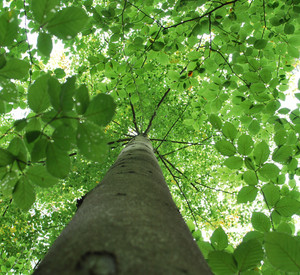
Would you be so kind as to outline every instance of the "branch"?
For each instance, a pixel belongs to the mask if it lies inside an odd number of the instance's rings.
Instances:
[[[188,105],[187,103],[184,109],[181,113],[176,120],[169,129],[165,136],[164,136],[163,140],[165,140],[165,139],[169,134],[179,120],[182,116],[186,110]],[[156,150],[160,147],[163,142],[162,140],[160,143],[155,149]]]
[[[160,154],[159,156],[160,158],[171,175],[179,189],[180,189],[180,191],[184,197],[185,200],[191,213],[194,220],[195,224],[197,227],[198,229],[199,227],[197,223],[196,219],[189,203],[189,202],[186,197],[177,180],[177,178],[172,172],[165,162],[163,157]],[[208,220],[198,213],[199,216],[213,227],[214,227],[212,223]]]
[[[199,20],[206,16],[211,14],[215,11],[223,7],[224,6],[231,4],[232,4],[238,1],[239,0],[236,0],[232,1],[224,3],[221,5],[208,12],[207,12],[204,14],[198,17],[186,20],[176,24],[172,25],[168,27],[164,27],[164,29],[168,29],[173,28],[186,23],[189,22],[196,21],[194,20]]]
[[[129,100],[132,112],[133,118],[133,123],[135,127],[135,129],[138,135],[139,134],[140,134],[139,128],[136,121],[136,116],[135,112],[134,107],[131,100],[131,95],[129,92]]]
[[[202,183],[200,183],[196,181],[194,182],[198,184],[199,184],[199,185],[212,190],[221,192],[229,194],[235,194],[235,192],[233,192],[227,191],[212,187]],[[160,157],[163,157],[165,161],[169,163],[169,165],[181,175],[188,180],[189,180],[186,175],[177,168],[167,159],[163,156]]]
[[[156,115],[157,111],[164,100],[170,91],[171,90],[169,87],[167,91],[166,91],[161,99],[157,105],[152,116],[150,120],[147,128],[143,134],[146,135],[147,135],[152,125],[152,123]]]

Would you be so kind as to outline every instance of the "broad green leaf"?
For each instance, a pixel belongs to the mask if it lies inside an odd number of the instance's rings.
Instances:
[[[32,0],[31,7],[35,20],[41,24],[43,24],[53,17],[56,13],[56,10],[59,3],[59,0]]]
[[[26,131],[25,137],[28,144],[29,144],[33,142],[43,134],[39,131],[28,131],[27,133]]]
[[[243,155],[249,155],[253,149],[253,143],[254,145],[252,138],[248,135],[243,134],[243,135],[240,136],[237,142],[238,148],[238,152]]]
[[[16,12],[8,11],[7,12],[3,12],[0,17],[0,46],[9,46],[13,44],[14,40],[17,36],[18,32],[18,21]]]
[[[45,158],[46,156],[46,150],[48,142],[49,142],[47,138],[43,137],[40,137],[34,144],[34,145],[31,151],[31,161],[33,162],[37,162],[40,160]]]
[[[237,134],[237,130],[233,124],[229,122],[225,122],[224,127],[223,125],[222,131],[225,137],[226,137],[233,141],[235,138]]]
[[[289,56],[291,56],[293,58],[299,58],[299,50],[297,48],[290,45],[289,44],[287,48]]]
[[[292,198],[288,197],[282,197],[276,204],[275,206],[275,210],[282,216],[286,217],[290,217],[295,214],[299,214],[300,206],[300,202]]]
[[[18,164],[18,168],[22,170],[26,167],[27,163],[27,155],[28,153],[23,140],[21,138],[17,137],[14,137],[10,142],[8,149],[8,151],[12,153],[15,157]]]
[[[235,261],[232,254],[222,251],[213,251],[208,254],[208,263],[211,269],[215,275],[227,275],[236,274],[237,268]]]
[[[265,198],[266,202],[270,208],[274,207],[276,203],[277,203],[280,198],[280,194],[279,187],[274,185],[274,184],[269,183],[262,186],[262,190],[264,198]]]
[[[256,174],[253,170],[248,170],[244,172],[243,177],[244,181],[249,185],[251,186],[255,186],[258,182],[258,180]]]
[[[32,183],[41,187],[50,187],[58,182],[58,179],[49,174],[45,166],[31,166],[26,172],[26,173],[28,180],[32,182]]]
[[[251,221],[252,225],[255,230],[262,232],[269,232],[271,226],[270,219],[264,214],[259,212],[255,212],[252,214]]]
[[[260,124],[257,120],[253,120],[250,124],[248,128],[248,130],[249,130],[251,134],[255,135],[259,132],[260,128]]]
[[[209,242],[201,241],[203,240],[199,240],[198,239],[197,244],[201,251],[204,257],[207,259],[209,253],[214,250],[210,243]]]
[[[221,250],[225,249],[228,245],[228,239],[226,234],[222,228],[220,227],[218,227],[213,233],[210,239],[212,246],[217,250]]]
[[[49,75],[44,75],[40,77],[29,87],[27,97],[29,106],[35,113],[39,113],[46,110],[50,105],[50,101],[48,93],[48,83]]]
[[[246,242],[250,240],[254,239],[260,242],[261,243],[262,243],[264,236],[264,234],[260,232],[256,231],[249,231],[243,238],[243,242]]]
[[[211,114],[209,117],[209,121],[212,125],[215,128],[220,130],[222,126],[222,122],[220,118],[216,115],[215,114]]]
[[[60,105],[60,101],[61,85],[58,80],[54,77],[51,76],[48,81],[48,92],[50,99],[51,104],[55,110],[59,111],[61,110]]]
[[[228,141],[224,140],[220,140],[222,141],[217,141],[215,145],[216,149],[223,155],[226,156],[233,156],[235,154],[236,150],[233,144]]]
[[[59,178],[66,178],[69,172],[70,168],[70,158],[67,152],[59,149],[58,147],[53,144],[55,143],[48,143],[46,150],[46,167],[48,172],[53,176]]]
[[[264,49],[266,46],[268,41],[264,39],[259,39],[255,41],[254,46],[256,49]]]
[[[256,187],[252,186],[245,186],[247,187],[243,187],[238,193],[237,198],[237,203],[245,203],[249,201],[250,202],[254,201],[257,195],[258,189]]]
[[[30,66],[28,62],[14,58],[10,58],[12,59],[7,60],[6,65],[2,68],[0,70],[0,76],[11,79],[21,79],[25,77],[28,73]]]
[[[76,77],[74,76],[67,79],[67,80],[61,87],[59,98],[60,102],[60,109],[66,112],[72,111],[74,104],[73,96],[75,92],[75,85]]]
[[[253,161],[252,158],[248,157],[247,156],[244,160],[245,166],[249,169],[255,171],[256,169]]]
[[[282,271],[287,272],[300,272],[300,239],[283,233],[275,232],[270,232],[265,235],[265,242],[264,246],[266,251],[267,258],[275,268],[277,268]]]
[[[262,142],[256,145],[255,146],[254,150],[253,155],[255,161],[258,166],[262,165],[268,158],[270,153],[270,150],[268,144],[264,141],[262,141]]]
[[[53,18],[49,21],[46,26],[47,30],[58,37],[58,38],[63,39],[71,39],[75,37],[79,32],[83,30],[88,21],[88,17],[84,10],[82,8],[76,7],[66,7],[55,14]]]
[[[6,166],[12,163],[15,159],[15,158],[8,150],[1,148],[0,149],[0,167]]]
[[[79,123],[76,136],[77,140],[77,145],[81,154],[87,158],[94,161],[100,162],[104,161],[107,153],[107,148],[108,150],[107,144],[104,133],[100,127],[92,122],[87,121],[84,123]]]
[[[187,55],[187,57],[188,59],[194,61],[192,60],[197,60],[201,58],[202,57],[202,53],[197,51],[191,51],[193,52],[189,52]]]
[[[115,104],[111,96],[104,94],[99,94],[97,95],[91,99],[90,103],[84,115],[87,119],[97,124],[97,125],[104,126],[108,124],[111,120],[114,114],[116,105]]]
[[[14,201],[18,206],[19,207],[25,211],[28,211],[31,207],[35,200],[35,192],[33,187],[30,183],[26,178],[23,177],[19,179],[19,181],[17,183],[13,192],[13,199]]]
[[[82,115],[83,114],[85,113],[89,105],[89,95],[88,90],[86,86],[87,85],[82,85],[76,90],[75,95],[75,105],[77,113]]]
[[[284,33],[287,34],[293,34],[295,30],[295,29],[294,25],[290,24],[291,23],[286,23],[284,27]]]
[[[76,143],[75,130],[70,126],[66,125],[62,125],[58,127],[57,127],[53,133],[52,136],[55,146],[62,150],[68,151],[73,148]]]
[[[224,161],[224,163],[228,168],[233,169],[240,169],[242,167],[243,163],[243,159],[239,157],[233,156],[232,156],[228,158]]]
[[[287,132],[285,130],[281,129],[281,130],[276,131],[274,138],[274,140],[277,146],[280,146],[285,144],[287,140]]]
[[[270,180],[274,180],[279,174],[280,170],[279,169],[275,164],[271,163],[266,163],[258,170],[261,175],[265,178]]]
[[[252,239],[246,242],[242,242],[235,250],[233,254],[238,266],[238,270],[241,271],[245,271],[252,268],[256,267],[264,257],[264,253],[261,245],[260,242],[255,239]]]
[[[272,156],[272,160],[280,163],[285,164],[291,159],[293,152],[293,151],[292,147],[287,145],[282,145],[284,146],[277,147]]]
[[[163,42],[157,41],[153,43],[152,46],[153,51],[161,51],[165,46],[165,44]]]
[[[52,40],[50,35],[41,32],[38,37],[37,43],[37,47],[41,54],[48,57],[50,56],[52,49]]]

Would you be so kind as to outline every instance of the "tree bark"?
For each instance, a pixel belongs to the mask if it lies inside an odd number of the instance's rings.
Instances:
[[[114,165],[109,170],[103,180],[97,187],[87,194],[78,210],[71,221],[54,243],[37,269],[34,274],[96,274],[145,275],[160,274],[164,275],[195,274],[212,274],[208,266],[183,219],[173,201],[150,142],[145,136],[137,136],[123,149]]]

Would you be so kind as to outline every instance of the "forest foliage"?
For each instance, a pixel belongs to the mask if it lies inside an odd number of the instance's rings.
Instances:
[[[299,182],[300,130],[299,92],[292,88],[290,81],[299,67],[300,27],[300,0],[279,1],[253,0],[214,1],[198,0],[116,0],[13,0],[0,2],[0,150],[1,272],[9,274],[29,274],[76,211],[76,200],[98,184],[125,144],[136,135],[146,134],[151,141],[172,195],[210,267],[215,274],[298,274],[300,270],[300,235],[299,226],[300,204]],[[64,53],[50,66],[59,41],[64,45]],[[28,113],[25,118],[15,119],[10,113],[19,107]],[[283,102],[291,95],[296,107],[290,108]]]

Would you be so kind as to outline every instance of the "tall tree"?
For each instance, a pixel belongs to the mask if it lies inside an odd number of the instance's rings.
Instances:
[[[299,50],[299,0],[277,1],[254,0],[212,1],[158,0],[140,1],[104,1],[16,0],[0,2],[0,86],[1,138],[0,161],[2,225],[1,272],[24,273],[40,260],[75,210],[74,200],[95,187],[121,151],[121,147],[135,137],[145,133],[150,140],[174,200],[214,274],[271,274],[300,271],[299,258],[300,243],[297,231],[297,224],[300,208],[298,179],[300,172],[298,165],[300,125],[300,112],[298,107],[288,108],[284,100],[294,93],[293,102],[300,98],[299,93],[292,92],[289,82],[298,66]],[[20,107],[30,113],[18,121],[11,117],[10,111]],[[64,53],[53,63],[57,40],[64,44]],[[21,258],[31,259],[26,264]],[[85,202],[77,212],[82,212]]]

